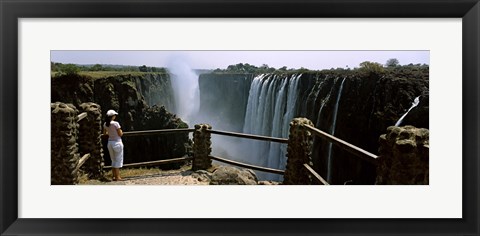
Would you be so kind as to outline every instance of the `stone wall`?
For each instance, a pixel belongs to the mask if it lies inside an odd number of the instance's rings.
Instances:
[[[421,184],[429,185],[429,130],[422,128],[416,128],[412,126],[399,127],[389,126],[386,134],[381,135],[379,140],[380,146],[379,151],[380,155],[377,170],[377,175],[376,184],[391,184],[408,185]]]
[[[88,174],[90,178],[103,178],[104,174],[103,169],[103,160],[101,140],[101,111],[100,106],[94,103],[84,103],[80,105],[81,111],[71,104],[57,102],[51,104],[51,184],[56,185],[77,184],[81,173],[81,170]],[[79,168],[79,163],[81,157],[90,152],[90,158]],[[84,112],[88,115],[80,121],[78,115]]]
[[[51,185],[74,184],[78,183],[78,169],[77,169],[79,158],[77,139],[78,135],[78,125],[77,120],[78,110],[73,105],[57,102],[51,104]]]
[[[304,166],[305,163],[312,166],[311,154],[312,150],[312,134],[303,127],[303,125],[308,125],[313,126],[313,123],[309,120],[305,118],[294,118],[292,122],[290,122],[290,131],[287,150],[287,164],[285,172],[283,184],[292,185],[304,185],[312,183],[309,173]]]
[[[82,156],[85,154],[90,153],[90,158],[83,164],[82,169],[88,174],[90,178],[100,178],[104,176],[103,168],[104,164],[103,159],[103,155],[101,139],[102,127],[102,121],[101,119],[102,115],[100,106],[97,104],[89,102],[91,103],[82,103],[80,106],[81,109],[79,113],[86,112],[88,116],[80,121],[79,132],[79,137],[78,141],[79,145],[79,151]]]
[[[195,124],[195,130],[193,136],[193,142],[194,142],[193,146],[194,158],[192,166],[192,170],[206,170],[212,166],[212,160],[208,157],[211,153],[212,148],[211,147],[211,134],[205,130],[210,130],[213,128],[207,124]]]

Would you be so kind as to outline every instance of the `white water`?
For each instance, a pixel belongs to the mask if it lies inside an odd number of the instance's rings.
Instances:
[[[395,126],[400,126],[403,121],[403,120],[410,111],[419,104],[419,97],[420,96],[416,97],[412,103],[412,106],[409,108],[405,114],[401,116],[399,120],[395,123]]]
[[[168,67],[172,80],[172,87],[174,92],[175,98],[175,112],[183,121],[187,122],[190,126],[194,125],[195,120],[194,120],[198,112],[200,104],[199,91],[198,76],[182,58],[173,58],[170,62]]]
[[[244,133],[267,136],[284,138],[288,138],[289,128],[289,124],[294,117],[295,113],[295,107],[298,97],[298,82],[301,75],[294,75],[287,78],[279,78],[273,75],[260,75],[255,77],[250,88],[243,131]],[[253,140],[244,140],[244,160],[252,164],[279,169],[284,169],[286,162],[286,145],[278,143]]]
[[[337,93],[337,98],[335,106],[333,115],[331,129],[330,128],[330,133],[333,137],[335,135],[335,131],[337,118],[337,114],[339,103],[341,96],[343,88],[343,83],[344,85],[345,78],[344,78],[341,83],[338,94]],[[328,162],[327,173],[327,182],[331,183],[332,173],[331,169],[332,169],[332,145],[331,141],[328,145],[328,152],[327,157],[328,155],[327,164]]]

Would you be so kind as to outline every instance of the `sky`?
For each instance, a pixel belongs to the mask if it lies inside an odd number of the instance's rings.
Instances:
[[[396,58],[401,65],[412,64],[429,64],[430,56],[428,51],[90,51],[86,50],[78,51],[60,51],[56,50],[51,52],[51,62],[82,64],[98,64],[121,65],[167,67],[179,61],[187,64],[194,69],[214,69],[219,68],[223,69],[230,65],[241,63],[248,63],[252,65],[259,66],[266,64],[271,67],[279,68],[284,66],[297,69],[302,67],[313,70],[336,68],[353,68],[358,67],[361,62],[368,61],[385,64],[388,59]]]

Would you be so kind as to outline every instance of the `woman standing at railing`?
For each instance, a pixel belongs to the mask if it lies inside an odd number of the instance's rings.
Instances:
[[[108,142],[107,146],[110,156],[112,163],[112,169],[113,181],[117,181],[122,180],[120,176],[119,170],[123,165],[123,149],[124,145],[123,145],[121,137],[123,134],[120,124],[115,119],[118,113],[113,110],[108,110],[106,114],[106,119],[104,125],[103,134],[106,135],[108,134]]]

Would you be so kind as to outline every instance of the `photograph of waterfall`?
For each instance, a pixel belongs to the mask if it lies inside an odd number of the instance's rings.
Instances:
[[[191,51],[67,50],[52,50],[51,55],[51,115],[52,119],[51,183],[57,185],[73,184],[90,185],[112,184],[121,185],[394,185],[429,185],[429,78],[430,50],[402,51],[376,50],[286,51],[215,51],[201,50]],[[123,135],[122,164],[120,168],[121,182],[111,177],[114,169],[108,148],[109,134],[103,133],[108,110],[114,110]]]

